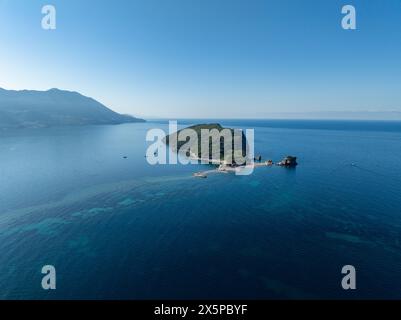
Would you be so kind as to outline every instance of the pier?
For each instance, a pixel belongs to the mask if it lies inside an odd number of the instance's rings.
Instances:
[[[193,177],[202,178],[207,178],[208,174],[217,173],[234,173],[246,167],[244,166],[235,166],[227,165],[224,161],[214,160],[214,164],[219,164],[218,168],[212,170],[208,170],[200,172],[194,173]],[[264,167],[270,167],[274,165],[274,163],[270,160],[265,162],[260,163],[256,163],[254,162],[250,164],[253,168]]]

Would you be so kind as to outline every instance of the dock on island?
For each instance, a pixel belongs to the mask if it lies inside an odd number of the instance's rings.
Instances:
[[[192,160],[196,160],[211,164],[218,166],[215,170],[209,170],[201,172],[194,173],[193,177],[202,178],[207,178],[207,175],[211,173],[225,173],[236,172],[246,167],[244,166],[229,164],[227,162],[223,160],[213,159],[204,159],[195,157],[191,157]],[[271,167],[275,165],[282,167],[295,167],[298,165],[296,161],[297,159],[296,157],[288,156],[278,163],[274,163],[273,160],[268,160],[264,162],[253,162],[249,165],[253,166],[253,168],[264,167]]]

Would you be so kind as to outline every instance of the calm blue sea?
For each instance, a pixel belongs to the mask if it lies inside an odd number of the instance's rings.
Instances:
[[[280,299],[347,298],[401,298],[401,122],[219,120],[223,125],[255,129],[255,152],[267,159],[280,160],[287,155],[296,155],[300,165],[294,170],[277,167],[258,168],[252,176],[237,176],[229,174],[214,174],[205,179],[194,179],[192,173],[203,170],[205,166],[150,166],[144,157],[147,146],[145,138],[148,129],[157,127],[168,129],[165,121],[113,126],[97,126],[8,131],[0,133],[0,299],[176,299],[205,298],[209,299],[262,298]],[[41,268],[45,265],[55,265],[57,272],[57,290],[49,292],[41,288]],[[341,287],[343,265],[354,265],[357,271],[357,291],[344,291]],[[182,126],[205,121],[182,120]]]

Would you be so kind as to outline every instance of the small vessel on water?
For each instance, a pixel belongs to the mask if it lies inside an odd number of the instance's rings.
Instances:
[[[204,178],[202,179],[207,178],[207,175],[201,172],[197,172],[199,173],[194,173],[193,176],[199,178]]]

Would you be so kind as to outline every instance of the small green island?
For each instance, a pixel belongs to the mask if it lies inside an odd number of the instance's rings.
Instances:
[[[217,123],[213,123],[211,124],[200,124],[191,126],[183,129],[166,137],[164,141],[175,152],[182,152],[183,146],[187,154],[188,157],[197,158],[201,161],[201,160],[215,164],[220,164],[225,161],[227,164],[236,165],[244,165],[246,161],[246,157],[248,153],[248,146],[246,137],[242,131],[230,128],[226,128]],[[205,139],[202,135],[202,130],[205,130],[210,133]],[[208,155],[202,154],[202,151],[208,151]],[[231,138],[231,146],[229,141],[225,138]],[[213,148],[213,146],[218,146],[217,148]],[[227,154],[224,153],[227,148]]]
[[[240,169],[250,165],[254,168],[259,167],[273,166],[275,165],[289,168],[293,168],[298,165],[296,156],[287,156],[281,161],[274,164],[273,160],[262,161],[262,156],[250,157],[250,147],[245,134],[240,130],[224,127],[218,123],[212,123],[210,124],[199,124],[187,127],[165,137],[162,141],[171,148],[174,152],[181,153],[190,158],[206,164],[215,165],[217,169],[194,173],[194,177],[206,178],[208,173],[217,172],[236,172]],[[225,138],[231,135],[231,146],[227,142]],[[230,152],[225,152],[228,146]],[[206,131],[211,134],[205,136]],[[205,150],[210,152],[205,155]],[[220,146],[217,148],[213,146]]]

